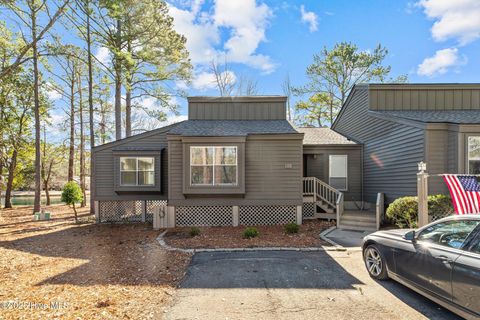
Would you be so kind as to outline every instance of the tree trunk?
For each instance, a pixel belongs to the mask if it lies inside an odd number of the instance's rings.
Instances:
[[[71,81],[70,86],[70,126],[69,147],[68,170],[68,181],[73,181],[74,171],[74,158],[75,146],[74,147],[75,140],[75,109],[74,93],[75,85],[75,68],[73,68]]]
[[[85,3],[87,16],[86,25],[87,46],[88,62],[88,85],[89,117],[90,144],[90,213],[94,213],[94,208],[93,181],[93,167],[94,163],[93,158],[93,149],[95,146],[94,118],[93,93],[93,76],[92,65],[91,42],[90,17],[90,12],[89,1],[87,0]]]
[[[81,81],[81,77],[79,72],[77,79],[78,79],[79,105],[79,111],[80,133],[80,186],[84,197],[81,203],[81,207],[85,207],[86,205],[85,177],[85,140],[84,131],[83,108],[82,90]]]
[[[5,208],[12,208],[11,197],[12,190],[13,186],[14,175],[17,161],[18,152],[16,148],[15,148],[13,152],[9,168],[7,183],[5,195]]]
[[[75,205],[75,203],[73,203],[73,207],[75,219],[75,223],[78,223],[78,218],[77,211]]]
[[[131,110],[132,100],[131,96],[132,92],[132,75],[128,73],[126,88],[126,102],[125,115],[126,137],[130,137],[132,133],[131,130]],[[127,51],[131,53],[131,46],[130,39],[127,44]]]
[[[44,180],[44,187],[46,198],[46,205],[49,206],[51,205],[51,201],[49,191],[49,183],[53,166],[54,162],[52,159],[49,164],[48,172],[46,173],[46,177]]]
[[[125,116],[126,132],[126,137],[130,137],[132,133],[131,130],[131,87],[130,89],[127,85],[126,94],[126,112]]]
[[[122,137],[122,131],[121,102],[121,94],[122,78],[121,61],[120,57],[121,51],[121,28],[122,24],[120,19],[117,19],[117,38],[116,40],[117,44],[114,62],[115,64],[115,128],[116,140],[120,140]]]
[[[34,106],[35,128],[35,190],[34,205],[33,212],[40,212],[41,204],[41,160],[40,129],[40,112],[39,89],[39,76],[38,63],[37,40],[36,12],[36,8],[33,8],[31,15],[31,27],[33,43],[32,47],[33,61],[34,85]]]

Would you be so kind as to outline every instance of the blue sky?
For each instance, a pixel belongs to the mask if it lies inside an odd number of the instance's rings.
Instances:
[[[357,44],[361,50],[370,50],[380,43],[389,49],[389,55],[385,62],[392,66],[392,76],[407,74],[410,82],[479,82],[480,66],[480,0],[427,0],[423,1],[381,0],[306,0],[302,1],[208,0],[170,0],[170,13],[174,16],[176,29],[187,37],[187,43],[195,68],[195,78],[188,90],[189,95],[216,95],[207,63],[213,59],[223,60],[226,56],[232,71],[237,78],[243,75],[256,80],[261,94],[282,94],[281,83],[288,72],[293,85],[305,84],[305,68],[311,63],[313,54],[320,51],[323,46],[332,47],[336,42],[347,41]],[[182,105],[181,113],[186,114],[185,101],[179,101]]]

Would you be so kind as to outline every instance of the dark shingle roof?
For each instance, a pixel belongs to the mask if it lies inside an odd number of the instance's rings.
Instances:
[[[181,123],[177,126],[169,131],[169,134],[181,135],[184,136],[245,136],[251,134],[289,134],[298,133],[287,120],[282,120],[203,120],[189,120]]]
[[[307,127],[303,128],[297,128],[298,132],[304,133],[304,137],[303,144],[306,145],[355,145],[358,144],[350,140],[329,128],[314,128]]]
[[[468,110],[446,111],[424,110],[426,111],[370,111],[373,115],[377,114],[385,116],[389,116],[428,123],[444,123],[467,124],[480,124],[480,110]]]

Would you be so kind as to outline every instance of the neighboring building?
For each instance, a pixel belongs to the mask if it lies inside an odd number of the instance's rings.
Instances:
[[[300,223],[307,218],[338,219],[339,226],[354,229],[377,229],[384,196],[386,205],[401,196],[416,195],[417,163],[424,161],[430,174],[457,173],[480,174],[480,84],[361,84],[354,87],[331,129],[327,128],[294,128],[286,119],[286,97],[274,96],[230,97],[189,97],[188,120],[183,122],[96,147],[93,151],[93,193],[98,221],[132,221],[151,220],[153,212],[158,209],[165,214],[164,226],[207,225],[249,225],[294,222]],[[429,190],[431,194],[448,192],[440,177],[430,177]]]
[[[387,204],[400,196],[416,195],[416,174],[418,170],[417,164],[422,161],[426,162],[429,174],[458,173],[480,174],[480,84],[361,84],[354,87],[333,125],[332,129],[350,139],[363,145],[363,187],[364,201],[374,203],[378,192],[384,193]],[[429,181],[429,194],[449,193],[440,177],[431,177]]]

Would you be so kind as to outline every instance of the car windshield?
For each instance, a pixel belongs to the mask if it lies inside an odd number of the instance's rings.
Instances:
[[[480,222],[479,220],[455,220],[449,221],[440,222],[429,227],[423,230],[419,235],[417,239],[423,241],[428,242],[459,249],[463,244],[468,237],[471,232],[475,229]]]

